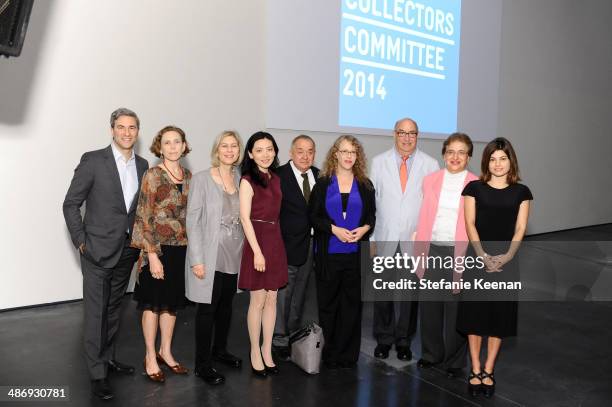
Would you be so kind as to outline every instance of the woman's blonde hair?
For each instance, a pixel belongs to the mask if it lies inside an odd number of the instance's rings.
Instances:
[[[340,151],[340,146],[343,141],[349,142],[356,149],[356,159],[352,171],[358,182],[369,187],[372,185],[366,174],[367,164],[365,153],[362,145],[358,139],[350,135],[342,135],[337,138],[328,152],[320,174],[321,177],[330,177],[335,174],[338,165],[338,161],[336,153]]]
[[[237,166],[241,163],[243,156],[243,146],[241,138],[237,131],[229,130],[225,130],[218,135],[215,139],[212,147],[211,154],[211,166],[216,167],[220,166],[220,161],[218,155],[218,150],[220,145],[222,141],[225,137],[232,137],[236,140],[238,144],[239,154],[237,161],[232,164],[233,166]]]

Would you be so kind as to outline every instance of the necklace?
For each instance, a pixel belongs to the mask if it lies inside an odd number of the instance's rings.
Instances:
[[[222,175],[220,171],[220,167],[217,167],[218,173],[223,185],[223,190],[229,194],[229,190],[226,186]],[[235,191],[236,187],[232,176],[232,186],[235,193]]]
[[[163,160],[162,163],[163,166],[172,178],[178,183],[182,183],[184,179],[184,172],[182,168],[179,163],[179,167],[181,174],[181,178],[176,177],[168,168],[165,164],[165,160]]]

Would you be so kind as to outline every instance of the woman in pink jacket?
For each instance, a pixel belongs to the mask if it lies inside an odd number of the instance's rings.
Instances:
[[[445,168],[426,176],[423,181],[423,197],[415,239],[416,255],[440,258],[444,260],[453,259],[454,268],[444,267],[444,262],[431,262],[428,269],[419,266],[416,271],[418,277],[430,281],[458,282],[463,271],[460,260],[464,255],[468,245],[468,239],[465,226],[462,191],[465,185],[478,177],[466,169],[473,152],[473,145],[469,136],[463,133],[453,133],[443,143],[442,153],[445,164]],[[419,296],[421,302],[419,306],[420,312],[422,355],[416,366],[426,368],[437,365],[446,370],[450,377],[457,375],[466,365],[467,350],[465,337],[456,330],[458,290],[421,290]]]

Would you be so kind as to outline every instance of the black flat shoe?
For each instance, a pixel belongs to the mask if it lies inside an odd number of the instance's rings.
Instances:
[[[134,367],[120,362],[116,360],[108,360],[108,369],[109,371],[118,373],[123,374],[132,374],[136,371]]]
[[[469,393],[471,397],[475,397],[481,392],[482,384],[481,373],[476,373],[472,371],[471,371],[469,376],[468,377],[468,393]],[[479,379],[481,383],[473,384],[470,382],[474,379]]]
[[[375,349],[374,352],[374,356],[379,359],[384,359],[388,358],[390,349],[391,349],[391,345],[382,344],[378,344]]]
[[[493,372],[489,373],[488,373],[484,370],[480,373],[480,377],[482,384],[482,391],[485,398],[491,398],[493,395],[495,391],[495,383],[494,374]],[[492,384],[488,385],[484,383],[485,378],[486,379],[490,379],[492,382]]]
[[[213,353],[213,359],[222,363],[229,366],[236,368],[240,368],[242,364],[242,360],[236,356],[229,353],[225,351],[226,352],[221,352]]]
[[[205,382],[210,385],[217,385],[221,384],[225,382],[225,377],[221,374],[211,367],[206,367],[202,368],[197,368],[194,370],[194,374]]]
[[[407,346],[396,346],[397,356],[398,359],[404,361],[410,361],[412,358],[412,353],[409,347]]]
[[[92,380],[91,387],[92,394],[101,399],[102,400],[109,400],[115,397],[110,386],[107,379],[105,377],[104,379]]]

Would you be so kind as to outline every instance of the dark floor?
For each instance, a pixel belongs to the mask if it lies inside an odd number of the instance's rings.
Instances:
[[[248,365],[248,339],[245,320],[249,294],[241,293],[236,296],[229,349],[242,356],[247,365],[238,370],[218,366],[227,378],[227,383],[212,388],[191,374],[186,377],[169,376],[164,385],[155,385],[139,374],[144,353],[138,313],[130,296],[126,296],[123,322],[118,349],[119,360],[137,366],[137,374],[130,376],[110,376],[111,383],[116,393],[115,399],[107,403],[90,397],[89,380],[81,352],[81,338],[82,306],[80,302],[4,312],[0,313],[0,386],[29,385],[70,386],[70,402],[56,402],[20,403],[0,402],[0,406],[25,405],[205,406],[355,406],[607,406],[612,404],[612,322],[612,302],[532,302],[520,304],[519,336],[504,341],[496,369],[497,391],[493,399],[471,399],[467,396],[465,378],[449,379],[438,369],[419,370],[415,365],[420,346],[418,339],[413,342],[414,359],[411,363],[397,361],[394,351],[386,362],[381,362],[371,357],[375,344],[370,335],[372,312],[371,304],[365,305],[362,340],[362,352],[357,370],[323,370],[320,375],[309,376],[290,363],[279,363],[282,375],[264,380],[253,378]],[[179,313],[174,344],[175,357],[189,367],[193,368],[194,308]],[[612,240],[612,225],[536,237],[543,240]],[[314,288],[311,284],[306,319],[315,317]]]

